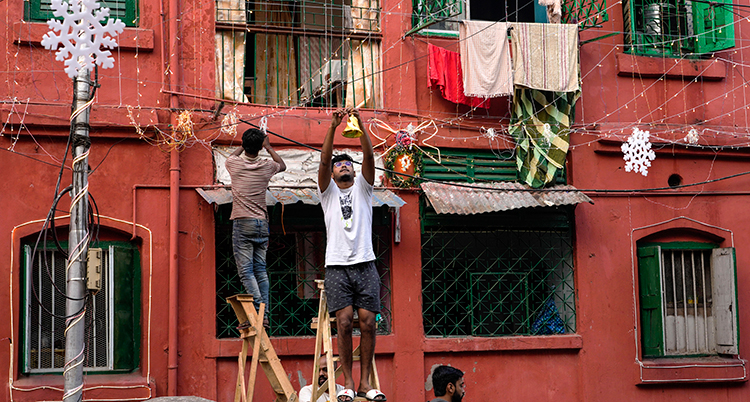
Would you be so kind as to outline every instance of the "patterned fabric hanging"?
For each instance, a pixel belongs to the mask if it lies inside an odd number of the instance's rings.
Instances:
[[[545,303],[531,327],[531,334],[536,335],[542,335],[565,334],[565,325],[559,314],[559,312],[554,302],[551,297]]]
[[[540,188],[554,180],[557,172],[563,168],[569,145],[569,137],[570,127],[574,119],[575,111],[575,104],[580,95],[580,91],[572,92],[560,92],[542,91],[516,86],[513,100],[511,122],[509,132],[514,138],[517,144],[516,151],[517,166],[519,181],[527,184],[534,188]]]

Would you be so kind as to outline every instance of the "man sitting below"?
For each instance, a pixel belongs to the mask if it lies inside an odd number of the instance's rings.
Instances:
[[[327,384],[328,379],[327,360],[324,355],[319,361],[319,368],[318,387],[324,387],[328,390]],[[312,402],[313,392],[313,385],[311,384],[301,388],[299,392],[299,402]],[[326,402],[330,400],[327,392],[324,392],[317,400],[316,402]],[[343,385],[335,384],[336,392],[338,393],[344,389]]]
[[[433,389],[436,398],[429,402],[461,402],[465,394],[465,385],[463,377],[464,373],[462,371],[450,366],[439,366],[433,371],[432,378]]]

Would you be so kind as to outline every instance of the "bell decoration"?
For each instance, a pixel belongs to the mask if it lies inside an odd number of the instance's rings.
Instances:
[[[359,125],[357,117],[353,115],[350,115],[347,121],[347,125],[343,131],[342,135],[347,138],[359,138],[364,134]]]

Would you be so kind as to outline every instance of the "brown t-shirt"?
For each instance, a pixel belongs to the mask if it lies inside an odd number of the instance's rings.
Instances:
[[[280,165],[275,161],[258,157],[253,158],[247,157],[244,153],[239,156],[230,155],[225,162],[232,181],[232,194],[233,198],[231,219],[250,218],[267,219],[266,192],[270,178],[280,171]]]

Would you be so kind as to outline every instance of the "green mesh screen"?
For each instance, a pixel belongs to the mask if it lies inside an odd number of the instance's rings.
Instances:
[[[324,279],[325,230],[322,213],[319,206],[286,205],[283,217],[279,208],[269,209],[271,217],[271,232],[267,257],[267,267],[270,283],[270,302],[271,306],[269,335],[274,336],[314,336],[315,332],[310,327],[311,319],[317,316],[319,300],[315,279]],[[230,305],[225,302],[227,297],[244,291],[237,272],[232,249],[232,224],[230,220],[231,205],[220,206],[216,214],[216,290],[217,338],[239,337],[236,317]],[[391,318],[390,293],[390,228],[377,224],[373,229],[373,245],[376,255],[376,265],[381,277],[381,313],[377,329],[379,334],[389,333]],[[377,207],[374,222],[384,222],[383,215],[388,212]]]
[[[555,334],[575,332],[575,297],[573,276],[572,229],[536,230],[509,229],[505,228],[480,230],[472,227],[458,229],[454,226],[429,226],[424,228],[422,238],[422,272],[423,316],[425,332],[427,336],[489,336]]]

